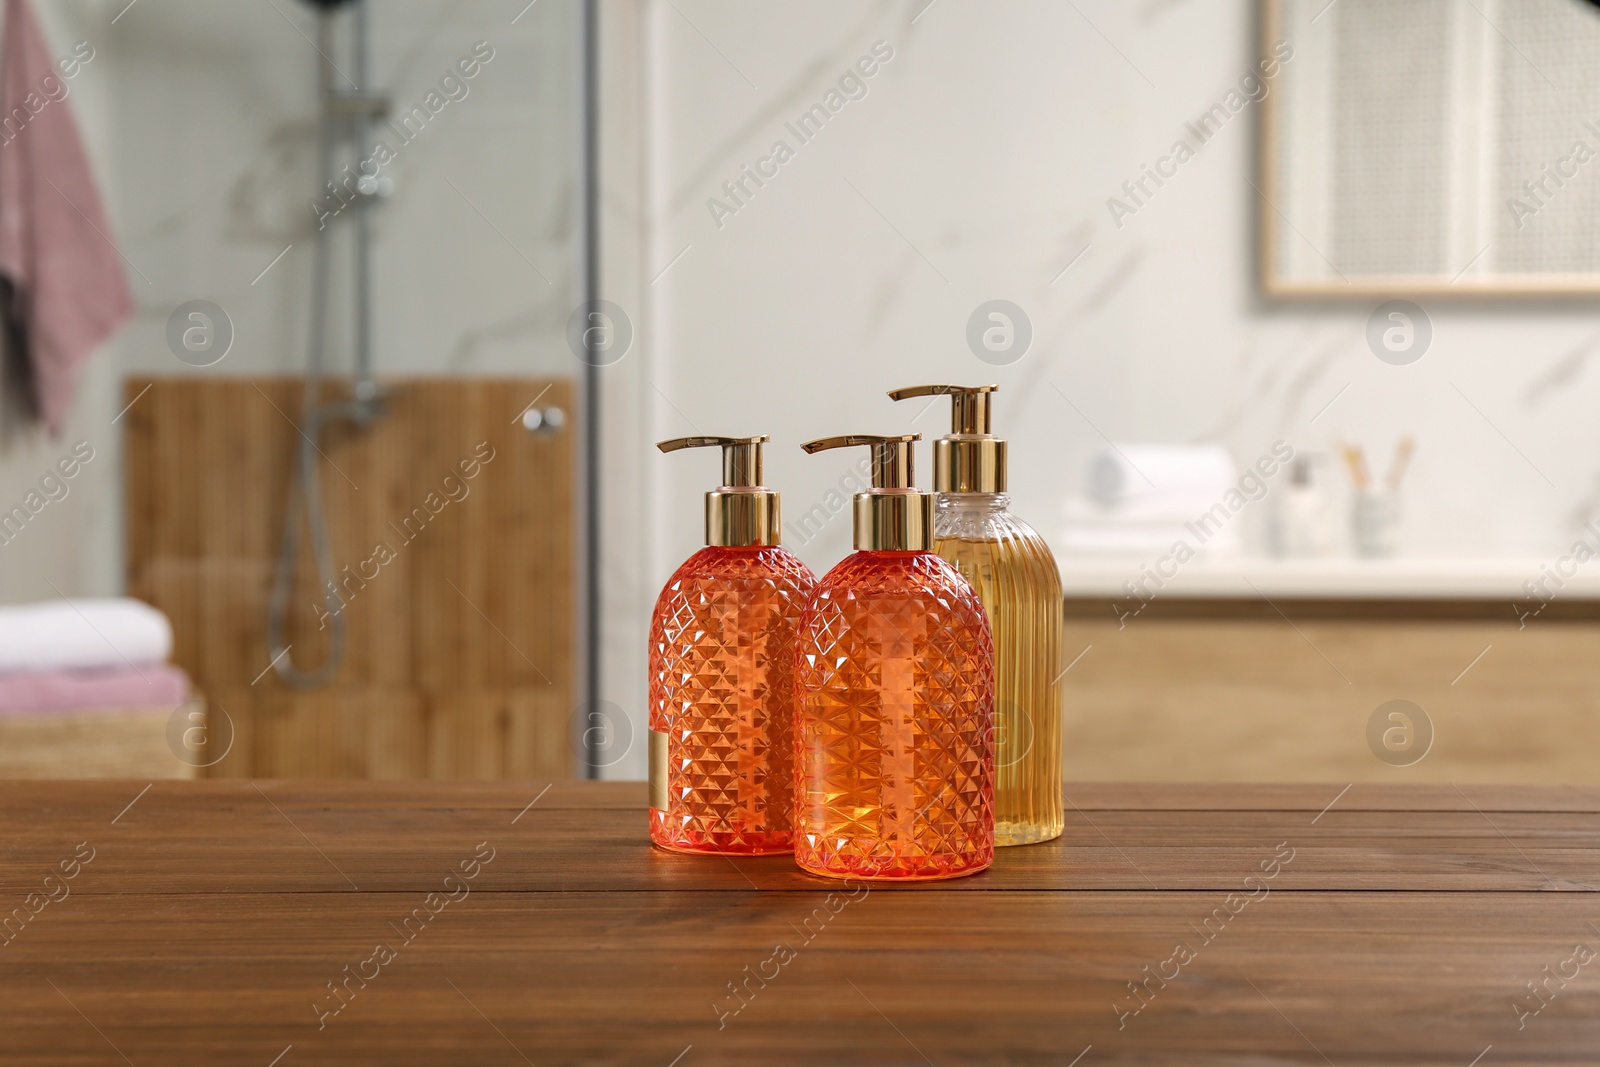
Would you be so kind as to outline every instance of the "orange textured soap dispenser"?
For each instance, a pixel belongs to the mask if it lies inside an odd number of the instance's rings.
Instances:
[[[659,442],[661,452],[717,445],[723,449],[722,486],[706,495],[706,547],[695,553],[670,577],[655,605],[649,640],[649,748],[650,836],[657,846],[683,852],[760,854],[792,851],[795,634],[799,616],[816,582],[811,571],[780,545],[780,494],[762,486],[764,436],[747,438],[691,437]]]
[[[914,434],[897,437],[847,436],[808,442],[806,452],[859,444],[872,447],[873,488],[854,497],[854,552],[822,577],[800,620],[796,682],[800,702],[796,731],[795,855],[799,867],[818,875],[888,880],[943,879],[974,873],[991,865],[994,851],[992,731],[994,671],[990,627],[974,590],[953,566],[932,552],[934,497],[914,488],[912,464]]]

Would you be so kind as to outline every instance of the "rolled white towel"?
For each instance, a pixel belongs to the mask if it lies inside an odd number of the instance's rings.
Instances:
[[[1239,473],[1225,445],[1213,443],[1200,445],[1126,444],[1103,448],[1096,452],[1090,461],[1088,495],[1103,507],[1110,508],[1136,500],[1154,498],[1181,499],[1186,505],[1195,500],[1215,501],[1234,485]]]
[[[171,626],[164,613],[134,598],[57,600],[28,605],[0,606],[0,671],[36,671],[63,668],[101,668],[164,662],[171,654],[173,642]]]

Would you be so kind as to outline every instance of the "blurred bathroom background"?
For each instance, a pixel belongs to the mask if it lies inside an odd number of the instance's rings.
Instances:
[[[688,434],[771,434],[766,481],[783,492],[786,543],[820,573],[849,551],[853,456],[802,454],[800,441],[842,432],[943,434],[945,405],[892,404],[885,390],[918,383],[997,384],[995,424],[1010,443],[1013,507],[1055,546],[1068,596],[1066,772],[1071,779],[1593,782],[1600,717],[1591,646],[1600,635],[1600,424],[1584,416],[1600,388],[1600,73],[1600,10],[1579,0],[1016,0],[774,0],[370,0],[323,13],[302,0],[33,0],[51,59],[89,45],[62,99],[81,135],[134,313],[85,365],[58,433],[6,400],[0,475],[0,570],[0,630],[41,632],[28,604],[94,653],[0,652],[0,774],[342,777],[644,777],[646,622],[660,583],[701,541],[701,500],[715,466],[657,456],[653,441]],[[161,660],[188,679],[181,700],[120,696],[50,672],[139,672]],[[152,604],[171,625],[139,659],[120,650],[114,597]],[[368,327],[377,398],[359,390],[361,226],[369,228]],[[318,145],[328,135],[336,168],[390,149],[367,181],[325,185]],[[268,627],[287,519],[296,537],[280,642]],[[327,378],[308,404],[311,324],[323,322]],[[81,441],[93,452],[68,479],[59,465]],[[0,154],[29,147],[26,123]]]

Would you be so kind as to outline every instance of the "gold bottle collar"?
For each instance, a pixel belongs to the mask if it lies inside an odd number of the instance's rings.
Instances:
[[[707,545],[730,547],[776,546],[781,542],[780,493],[764,489],[737,489],[725,487],[705,494],[705,536]]]
[[[933,478],[935,491],[943,493],[998,493],[1007,491],[1007,444],[1005,440],[989,436],[977,437],[951,435],[933,441],[934,473]]]
[[[932,549],[936,497],[932,494],[910,489],[906,490],[876,490],[856,494],[853,499],[854,546],[857,550],[876,551],[927,551]]]

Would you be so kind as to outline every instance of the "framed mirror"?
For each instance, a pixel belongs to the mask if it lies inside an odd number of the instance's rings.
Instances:
[[[1262,0],[1262,54],[1283,58],[1262,110],[1258,187],[1260,271],[1265,293],[1283,297],[1517,294],[1547,296],[1600,294],[1600,6],[1582,0]]]

